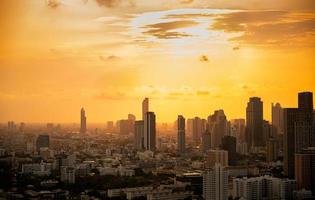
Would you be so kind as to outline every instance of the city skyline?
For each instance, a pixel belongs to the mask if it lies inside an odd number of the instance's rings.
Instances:
[[[140,119],[141,112],[138,108],[138,102],[147,97],[153,100],[152,104],[159,121],[172,122],[179,113],[189,117],[197,116],[205,117],[214,110],[223,109],[229,118],[246,118],[243,107],[250,96],[259,96],[267,106],[274,102],[280,102],[283,107],[293,107],[297,102],[295,94],[301,91],[315,91],[314,44],[314,2],[307,0],[273,1],[255,4],[255,0],[242,0],[237,2],[196,0],[192,1],[174,0],[149,2],[142,0],[119,1],[97,0],[45,0],[15,1],[5,0],[0,3],[2,28],[0,32],[1,45],[0,50],[0,106],[1,112],[0,121],[4,122],[8,120],[31,122],[77,122],[77,109],[84,106],[89,114],[89,122],[102,122],[114,119],[119,119],[126,115],[126,111],[133,113]],[[264,118],[270,120],[270,109],[266,109]]]

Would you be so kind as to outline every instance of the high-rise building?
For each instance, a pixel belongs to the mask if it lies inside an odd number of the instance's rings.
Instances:
[[[75,184],[75,168],[66,166],[62,166],[61,169],[61,181],[67,184]]]
[[[219,164],[215,164],[212,168],[206,169],[203,173],[203,199],[206,200],[227,200],[228,198],[228,170],[223,166]]]
[[[263,131],[263,103],[259,97],[252,97],[249,100],[248,104],[247,102],[246,115],[246,140],[248,144],[249,149],[256,147],[259,147],[264,146]]]
[[[86,123],[86,119],[87,121],[84,108],[81,108],[81,116],[80,114],[81,118],[80,117],[81,121],[81,124],[80,122],[81,126],[80,129],[80,133],[86,133],[86,126],[87,128]]]
[[[191,138],[192,138],[193,134],[193,119],[187,119],[187,125],[186,123],[187,127],[187,136]]]
[[[311,92],[303,92],[298,94],[298,108],[285,108],[283,112],[284,130],[283,146],[284,148],[283,155],[284,153],[284,174],[290,178],[294,178],[295,166],[295,153],[299,153],[303,148],[307,148],[309,146],[313,146],[314,139],[314,133],[312,124],[313,122],[313,100]]]
[[[49,135],[40,135],[37,137],[36,144],[36,149],[39,153],[40,149],[41,148],[49,148],[50,143],[50,139]]]
[[[113,132],[114,130],[114,122],[112,121],[108,121],[107,124],[106,128],[108,132]]]
[[[181,115],[179,115],[177,121],[177,127],[178,135],[177,139],[178,147],[178,152],[180,153],[184,153],[185,151],[185,118]]]
[[[203,152],[206,152],[211,149],[211,134],[209,130],[207,129],[203,132],[202,139],[202,148]]]
[[[232,119],[231,122],[231,135],[235,137],[236,137],[237,141],[238,142],[242,143],[245,142],[245,119]]]
[[[145,116],[144,125],[144,146],[146,150],[149,150],[154,152],[156,148],[156,118],[154,112],[147,112]]]
[[[147,98],[145,98],[142,103],[142,120],[145,120],[146,113],[149,112],[149,99]]]
[[[207,168],[211,168],[212,167],[217,163],[218,163],[223,166],[228,166],[228,151],[222,150],[209,150],[207,153],[206,166]]]
[[[128,119],[121,119],[123,120],[119,120],[116,122],[116,126],[119,133],[123,135],[128,135],[130,132],[130,124]]]
[[[236,165],[236,138],[232,136],[224,136],[222,139],[222,149],[228,151],[228,161],[229,165],[234,166],[232,165]]]
[[[303,189],[311,190],[314,195],[315,193],[315,147],[310,147],[306,149],[305,149],[299,153],[295,154],[295,177],[297,185],[297,189]]]
[[[275,135],[282,134],[283,134],[283,110],[280,104],[279,103],[273,104],[273,102],[271,106],[272,108],[272,125],[274,129],[272,129],[276,132],[271,134],[275,137],[277,136]]]
[[[211,133],[211,148],[214,149],[220,148],[222,140],[222,138],[228,134],[227,120],[223,110],[216,110],[212,116],[211,114],[208,118],[208,126],[209,130]]]
[[[129,128],[128,132],[131,133],[135,132],[134,131],[134,128],[136,119],[135,115],[131,114],[128,114],[128,130]]]
[[[138,120],[140,121],[135,121],[135,128],[134,132],[135,136],[135,148],[138,150],[143,150],[144,148],[144,121],[142,120]]]
[[[195,117],[193,120],[192,135],[193,141],[195,145],[199,145],[201,141],[201,139],[203,128],[202,119],[198,117]]]

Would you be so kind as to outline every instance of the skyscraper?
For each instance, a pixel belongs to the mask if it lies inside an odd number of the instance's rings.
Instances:
[[[197,145],[199,145],[200,141],[201,141],[201,137],[203,129],[202,123],[202,119],[198,117],[195,117],[193,120],[192,135],[194,144]]]
[[[86,117],[84,108],[81,108],[81,124],[80,122],[81,126],[80,129],[80,133],[86,133]]]
[[[232,136],[236,137],[238,143],[239,142],[245,142],[245,119],[232,119],[231,122],[231,128]]]
[[[209,150],[207,154],[206,165],[207,168],[211,168],[212,167],[217,163],[218,163],[223,166],[228,166],[228,151],[222,150]]]
[[[149,99],[147,98],[145,98],[142,103],[142,120],[145,120],[145,116],[148,111],[149,113]]]
[[[248,104],[247,102],[246,115],[246,139],[248,146],[250,149],[254,147],[260,147],[264,145],[263,134],[263,103],[259,97],[250,97]]]
[[[184,153],[185,151],[185,118],[181,115],[179,115],[177,120],[178,138],[177,137],[178,141],[178,152],[180,153]]]
[[[156,147],[156,120],[154,112],[147,112],[145,116],[144,125],[144,146],[146,150],[155,151]]]
[[[203,199],[206,200],[227,200],[228,198],[228,170],[223,166],[217,163],[212,168],[206,169],[203,173]]]
[[[283,110],[280,104],[279,103],[273,104],[272,102],[272,125],[275,131],[276,132],[271,134],[274,136],[274,137],[279,134],[283,134]]]
[[[142,150],[144,147],[144,121],[142,120],[138,120],[140,121],[135,121],[135,128],[134,132],[135,136],[135,148],[138,150]]]
[[[313,115],[313,100],[311,92],[303,92],[298,94],[298,108],[285,108],[283,113],[284,113],[283,117],[284,121],[284,152],[283,150],[284,156],[284,174],[290,178],[294,178],[295,169],[295,153],[299,153],[305,148],[315,145],[313,140],[314,136]]]
[[[212,116],[211,114],[208,118],[208,126],[209,130],[211,133],[211,148],[216,149],[216,148],[220,148],[222,140],[222,138],[226,135],[228,135],[228,131],[227,120],[223,110],[216,110]]]

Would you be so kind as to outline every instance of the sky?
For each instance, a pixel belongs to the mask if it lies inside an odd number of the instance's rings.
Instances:
[[[315,4],[313,0],[240,0],[236,1],[228,0],[26,0],[0,0],[0,121],[5,122],[9,120],[29,122],[79,122],[80,107],[85,107],[88,122],[102,122],[126,118],[129,112],[141,118],[141,102],[146,97],[150,97],[150,110],[156,112],[158,122],[174,122],[180,113],[187,118],[198,116],[205,118],[219,108],[224,110],[229,119],[245,117],[245,110],[248,99],[253,96],[261,97],[264,104],[264,118],[270,120],[271,102],[280,102],[283,107],[297,107],[297,93],[301,91],[315,91]]]

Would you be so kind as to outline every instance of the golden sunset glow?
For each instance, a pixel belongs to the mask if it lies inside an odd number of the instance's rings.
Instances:
[[[141,102],[144,97],[150,97],[150,107],[157,115],[157,122],[174,122],[179,114],[184,114],[187,118],[196,116],[205,117],[217,109],[223,109],[229,119],[245,116],[246,103],[251,96],[260,96],[264,104],[264,118],[270,119],[271,102],[279,102],[285,107],[295,107],[297,103],[296,94],[301,91],[315,91],[315,3],[310,0],[292,0],[266,1],[244,0],[235,1],[209,0],[38,0],[0,0],[0,41],[0,121],[13,120],[31,122],[78,122],[79,110],[84,106],[89,122],[101,122],[123,118],[130,112],[141,118]]]

